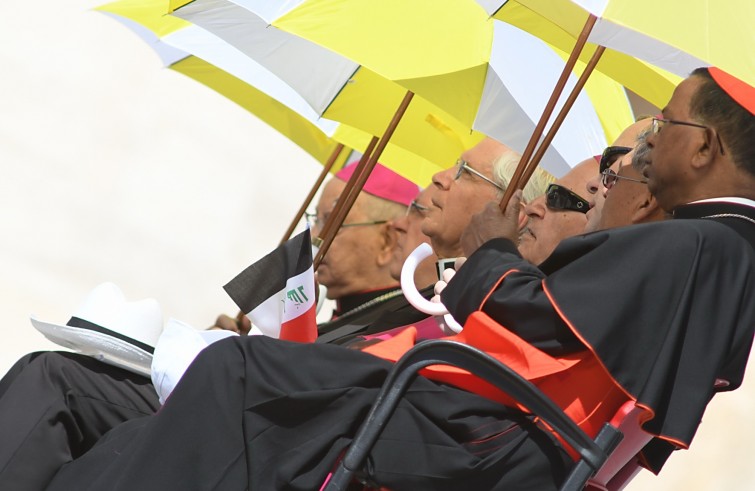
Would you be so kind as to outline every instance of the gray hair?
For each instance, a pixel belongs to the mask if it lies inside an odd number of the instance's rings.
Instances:
[[[637,141],[632,158],[631,165],[635,170],[641,173],[648,160],[650,149],[646,142],[647,138],[651,133],[651,128],[647,128],[640,133],[637,138]]]
[[[498,157],[493,164],[493,180],[503,188],[507,188],[512,177],[520,161],[521,155],[513,151],[507,151]],[[555,177],[541,168],[537,167],[523,190],[523,201],[530,202],[539,196],[545,194],[547,186],[555,181]],[[498,197],[503,197],[503,192],[499,190]]]

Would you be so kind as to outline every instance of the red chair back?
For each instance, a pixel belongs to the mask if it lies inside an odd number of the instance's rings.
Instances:
[[[642,468],[639,463],[638,454],[647,443],[652,439],[652,435],[642,430],[641,425],[641,418],[645,410],[635,405],[633,401],[628,401],[622,405],[610,422],[611,426],[615,427],[623,434],[623,438],[615,450],[609,455],[608,459],[596,474],[588,482],[584,489],[598,491],[618,491],[624,488]]]

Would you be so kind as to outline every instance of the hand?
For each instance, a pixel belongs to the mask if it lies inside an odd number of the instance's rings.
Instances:
[[[207,329],[212,330],[227,330],[235,332],[241,335],[247,335],[251,328],[251,322],[249,318],[240,311],[235,318],[222,314],[216,318],[215,324]]]
[[[454,269],[445,269],[442,274],[442,279],[435,283],[434,291],[435,295],[431,298],[431,302],[442,303],[440,295],[447,285],[466,261],[467,257],[457,257],[454,265]],[[443,316],[436,317],[439,327],[444,334],[449,335],[454,335],[462,331],[462,326],[457,323],[449,313]]]
[[[459,269],[463,265],[467,259],[466,257],[457,257],[454,265],[454,269],[445,269],[442,274],[442,279],[437,282],[434,287],[434,291],[435,295],[431,299],[432,302],[441,303],[440,294],[444,290],[448,283]]]
[[[519,234],[519,213],[522,194],[521,190],[516,190],[503,213],[497,203],[493,202],[487,204],[483,211],[473,216],[469,224],[462,234],[461,239],[462,250],[467,257],[486,242],[494,238],[502,237],[517,243]]]

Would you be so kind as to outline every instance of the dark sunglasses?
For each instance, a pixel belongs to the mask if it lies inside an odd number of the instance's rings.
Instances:
[[[603,152],[600,159],[599,172],[601,174],[615,163],[618,158],[629,153],[632,149],[631,147],[619,146],[607,146]]]
[[[590,207],[589,202],[567,188],[564,187],[557,184],[550,184],[546,192],[546,205],[550,208],[560,210],[566,210],[575,211],[583,213],[587,213]]]

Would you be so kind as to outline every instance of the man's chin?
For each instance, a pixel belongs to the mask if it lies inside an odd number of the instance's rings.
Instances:
[[[535,237],[533,233],[529,227],[526,227],[520,232],[519,237],[519,244],[530,242],[530,243],[535,241]]]
[[[420,228],[422,233],[427,236],[432,238],[437,235],[440,229],[435,222],[427,222],[427,219],[425,219]]]
[[[520,241],[520,243],[518,247],[518,250],[520,254],[525,260],[530,261],[531,261],[531,255],[532,257],[531,251],[533,248],[533,244],[531,244]]]
[[[599,212],[593,212],[594,208],[587,212],[586,218],[587,216],[587,222],[585,226],[584,233],[589,233],[594,231],[599,230],[600,221],[601,217]]]

